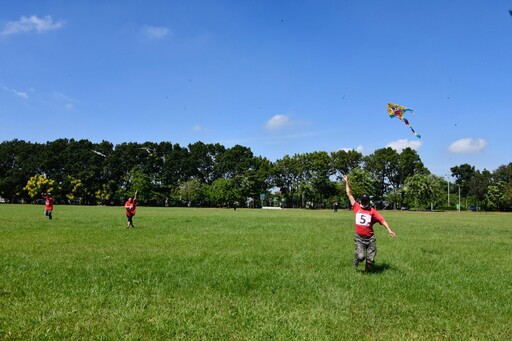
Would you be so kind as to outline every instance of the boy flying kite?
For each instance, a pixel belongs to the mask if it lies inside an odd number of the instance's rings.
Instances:
[[[50,192],[45,194],[43,192],[41,195],[45,202],[45,208],[44,213],[50,220],[52,219],[53,205],[54,200],[53,199]]]
[[[376,245],[376,241],[374,233],[373,226],[376,222],[384,226],[392,237],[396,237],[396,235],[384,218],[370,205],[370,199],[368,195],[364,194],[361,196],[360,203],[356,201],[351,191],[348,180],[348,178],[345,174],[344,178],[346,186],[346,193],[349,199],[352,209],[355,214],[355,235],[354,239],[355,243],[355,254],[353,262],[354,267],[357,269],[358,265],[366,259],[365,273],[370,272],[373,265],[377,250]]]
[[[136,200],[137,192],[136,190],[134,197],[130,197],[126,202],[124,206],[126,211],[126,215],[128,220],[127,228],[131,227],[135,227],[133,223],[133,216],[135,215],[136,211]]]

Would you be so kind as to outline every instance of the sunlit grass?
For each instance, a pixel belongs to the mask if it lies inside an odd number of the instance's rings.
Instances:
[[[0,205],[0,339],[174,339],[343,340],[426,339],[499,340],[512,338],[512,307],[510,283],[512,276],[512,214],[382,212],[398,235],[395,239],[388,236],[384,228],[377,225],[378,249],[375,271],[368,276],[352,268],[353,244],[353,219],[350,211],[262,210],[236,210],[157,208],[140,207],[134,220],[136,229],[127,229],[123,209],[119,207],[94,207],[56,206],[52,222],[43,216],[41,205]]]

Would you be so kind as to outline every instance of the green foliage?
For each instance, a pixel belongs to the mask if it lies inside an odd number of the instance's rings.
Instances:
[[[236,201],[240,199],[240,194],[237,188],[233,179],[225,179],[221,178],[214,181],[206,190],[207,196],[210,202],[215,205],[224,207],[232,205]]]
[[[239,145],[229,148],[218,144],[193,143],[185,147],[167,142],[122,143],[115,146],[107,141],[93,143],[87,140],[59,139],[43,144],[32,143],[16,140],[0,143],[0,197],[7,202],[31,201],[31,197],[24,188],[33,174],[43,174],[54,181],[54,196],[58,202],[78,202],[82,204],[120,204],[137,190],[142,203],[149,205],[183,205],[182,197],[193,196],[191,192],[183,187],[190,181],[198,181],[205,190],[199,189],[195,201],[202,205],[210,206],[222,205],[233,199],[243,204],[249,201],[258,203],[260,194],[279,190],[280,200],[288,207],[304,207],[306,203],[316,208],[328,206],[332,199],[338,197],[346,200],[344,190],[336,189],[336,182],[343,174],[350,174],[361,169],[369,173],[373,184],[363,181],[361,192],[369,192],[378,200],[392,201],[399,208],[405,200],[404,184],[409,177],[419,174],[429,174],[416,151],[406,147],[399,153],[391,148],[379,149],[366,157],[355,150],[330,152],[318,151],[285,156],[273,162],[263,157],[254,155],[250,148]],[[512,163],[498,167],[494,172],[475,170],[473,166],[467,164],[452,167],[452,175],[456,178],[454,188],[461,188],[463,207],[474,204],[484,209],[495,210],[512,210]],[[225,188],[229,192],[223,195],[211,186],[220,179],[229,180],[215,188]],[[490,186],[496,186],[502,194],[489,193]],[[450,195],[457,197],[454,189]]]
[[[496,184],[488,186],[487,192],[485,195],[485,205],[488,210],[499,211],[501,207],[505,206],[505,184],[500,182]]]
[[[7,141],[0,143],[0,196],[13,202],[19,199],[26,199],[31,198],[23,188],[34,174],[48,174],[42,166],[42,162],[41,158],[44,150],[40,144],[35,144],[29,143],[15,139],[11,141]]]
[[[68,176],[66,180],[66,185],[69,187],[66,196],[67,199],[72,202],[78,201],[79,202],[83,202],[87,195],[88,194],[83,182],[79,179],[76,179],[70,176]]]
[[[357,200],[361,195],[366,194],[370,196],[375,196],[376,192],[374,180],[371,173],[365,170],[359,168],[355,168],[349,175],[348,174],[350,187],[353,195]],[[343,189],[345,189],[345,185],[342,185]]]
[[[475,167],[468,164],[463,164],[459,166],[455,166],[451,168],[452,175],[457,180],[455,181],[456,185],[460,186],[461,194],[464,198],[467,196],[470,190],[470,182],[475,174]]]
[[[343,175],[348,175],[353,169],[361,167],[363,157],[361,153],[354,150],[344,151],[346,150],[338,150],[340,151],[331,152],[330,157],[332,161],[332,167],[338,179],[341,179]]]
[[[145,173],[137,167],[133,167],[129,173],[129,176],[127,180],[128,185],[127,192],[131,194],[129,195],[133,197],[135,192],[138,192],[138,199],[143,200],[149,196],[151,192],[152,187],[149,175]]]
[[[38,197],[43,193],[53,192],[54,188],[55,180],[50,179],[43,175],[36,174],[35,176],[31,177],[28,181],[26,185],[23,189],[28,192],[28,194],[31,198]]]
[[[399,169],[399,155],[396,150],[389,147],[377,150],[372,154],[364,157],[365,169],[374,175],[375,187],[375,195],[382,198],[392,186],[392,181]]]
[[[103,185],[102,188],[98,189],[95,193],[95,198],[99,200],[101,203],[105,204],[105,203],[109,202],[112,196],[106,185]]]
[[[194,206],[204,200],[204,186],[202,182],[198,179],[193,179],[183,183],[179,187],[179,192],[181,200],[187,203],[190,203],[190,205]]]
[[[416,174],[407,178],[404,189],[407,200],[419,209],[420,208],[428,207],[441,200],[442,192],[442,179],[433,175],[420,174]]]

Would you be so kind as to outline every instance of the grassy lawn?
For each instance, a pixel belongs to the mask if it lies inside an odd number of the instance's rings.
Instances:
[[[193,209],[139,207],[134,221],[136,228],[127,230],[123,207],[96,207],[56,206],[53,221],[44,217],[42,205],[0,205],[0,339],[59,339],[302,340],[503,340],[512,339],[512,214],[472,213],[430,213],[383,211],[384,215],[399,237],[392,239],[381,225],[376,225],[378,250],[374,272],[368,275],[353,269],[353,213],[345,211]]]

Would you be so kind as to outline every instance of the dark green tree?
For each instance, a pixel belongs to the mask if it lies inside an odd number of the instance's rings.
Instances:
[[[441,178],[431,174],[416,174],[409,177],[406,181],[404,190],[405,190],[407,200],[415,205],[417,209],[430,206],[431,211],[435,205],[439,205],[442,201],[443,190],[442,187],[443,182]]]
[[[225,153],[226,149],[219,144],[205,144],[199,141],[188,146],[190,158],[194,171],[194,176],[199,178],[203,183],[210,184],[216,179],[215,169],[218,158]]]
[[[41,175],[48,176],[42,165],[43,149],[40,144],[35,144],[15,139],[11,141],[7,141],[0,144],[0,196],[10,202],[15,202],[19,200],[31,201],[28,193],[22,189],[31,177],[37,174]]]
[[[364,169],[372,174],[375,184],[376,193],[374,194],[379,198],[383,198],[394,185],[393,179],[397,178],[399,173],[399,154],[393,149],[389,147],[376,150],[373,154],[369,155],[364,158]]]
[[[361,167],[363,159],[363,155],[359,152],[352,150],[344,151],[346,150],[340,150],[335,152],[331,152],[330,155],[332,162],[332,168],[337,178],[341,179],[343,175],[349,174],[353,169]]]
[[[302,171],[299,166],[299,157],[296,153],[293,157],[286,155],[281,159],[278,159],[275,163],[275,185],[280,188],[280,192],[285,202],[287,207],[301,207],[301,197],[297,195],[297,191],[301,182],[304,180]]]
[[[455,184],[460,188],[460,192],[461,196],[465,198],[466,203],[465,206],[467,206],[467,198],[470,188],[470,181],[476,172],[475,167],[468,164],[461,164],[461,165],[450,168],[452,175],[455,179]]]

